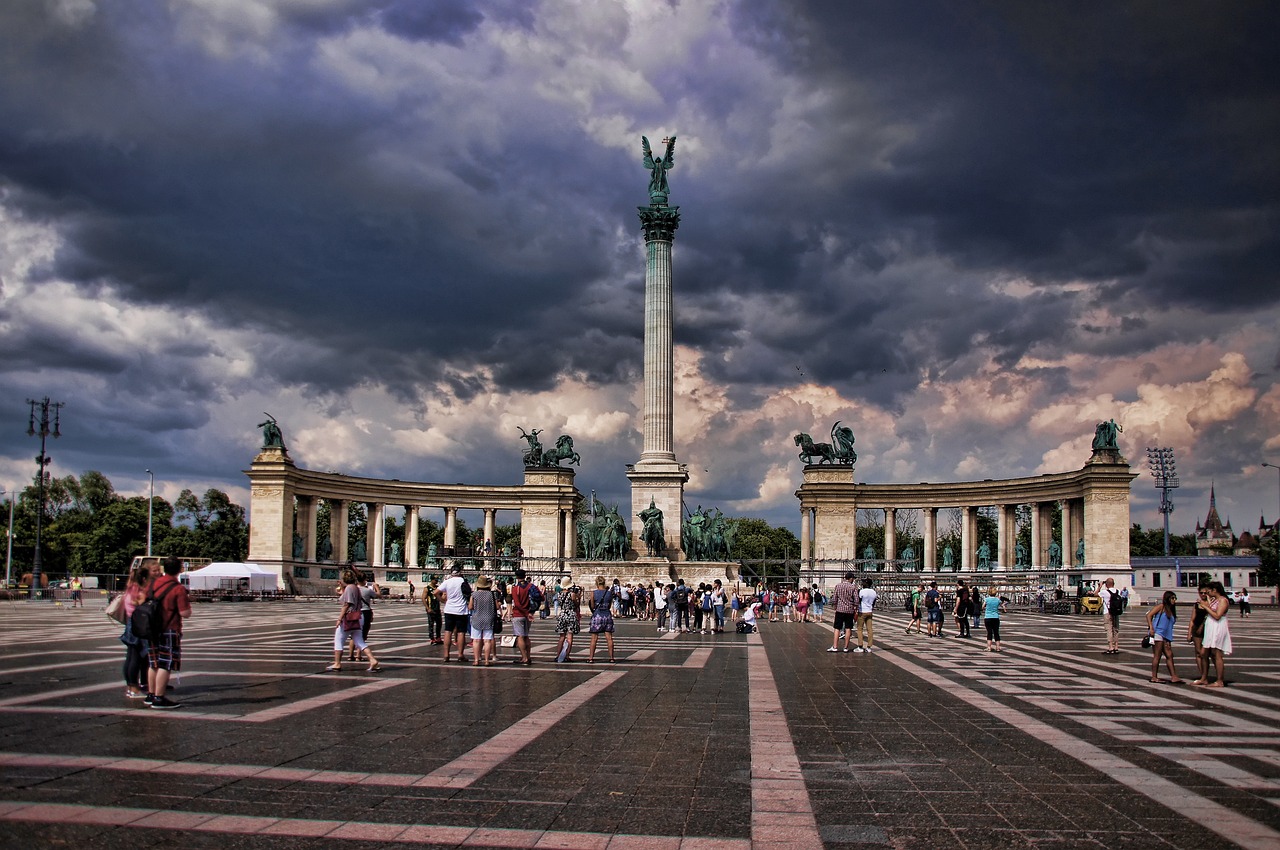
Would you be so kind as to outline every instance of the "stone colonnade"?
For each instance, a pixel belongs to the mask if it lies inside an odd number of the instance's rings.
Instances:
[[[316,538],[319,500],[329,501],[331,514],[327,562],[345,564],[351,560],[347,536],[349,507],[353,502],[368,504],[367,563],[374,568],[384,566],[385,511],[389,504],[406,507],[406,547],[402,557],[405,565],[418,565],[417,539],[420,511],[425,508],[444,509],[444,544],[447,549],[456,543],[456,518],[458,509],[476,509],[484,511],[484,540],[494,539],[497,510],[520,511],[522,527],[521,544],[525,557],[565,559],[577,554],[573,510],[577,494],[573,469],[526,469],[523,485],[499,486],[433,484],[364,478],[297,468],[281,448],[264,448],[246,472],[251,482],[249,560],[264,567],[284,570],[285,563],[317,561],[322,542]],[[294,533],[302,537],[302,557],[294,557]]]
[[[1050,566],[1053,503],[1062,504],[1061,564],[1075,568],[1078,544],[1082,539],[1084,569],[1129,570],[1129,483],[1136,476],[1118,453],[1095,457],[1078,471],[1012,479],[934,484],[855,484],[852,467],[813,465],[804,467],[804,483],[796,493],[801,505],[801,561],[811,566],[816,560],[852,560],[862,557],[856,550],[857,510],[874,509],[885,511],[885,560],[899,557],[894,525],[896,510],[915,509],[922,511],[923,552],[919,554],[923,571],[936,571],[944,565],[937,563],[938,510],[954,508],[961,510],[961,551],[953,569],[969,571],[977,569],[977,510],[985,505],[996,507],[998,548],[990,553],[991,569],[1015,569],[1015,510],[1018,505],[1029,505],[1031,517],[1031,544],[1027,569],[1044,569]]]

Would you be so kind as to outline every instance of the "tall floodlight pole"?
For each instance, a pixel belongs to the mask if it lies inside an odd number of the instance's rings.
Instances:
[[[148,523],[147,528],[147,541],[146,554],[148,557],[152,555],[152,539],[153,517],[154,487],[154,473],[149,469],[145,470],[149,477]]]
[[[1268,462],[1264,462],[1260,465],[1265,468],[1272,468],[1277,470],[1278,474],[1278,487],[1280,487],[1280,466]],[[1280,530],[1280,515],[1278,515],[1276,525],[1277,529]]]
[[[47,396],[40,401],[28,399],[30,407],[30,416],[27,436],[40,436],[41,450],[36,459],[38,464],[38,497],[34,554],[32,562],[32,579],[29,594],[32,599],[39,598],[39,591],[42,563],[41,544],[42,522],[45,494],[45,481],[46,469],[52,460],[46,453],[46,438],[51,435],[56,439],[60,436],[60,408],[65,404],[61,402],[51,402]],[[52,428],[50,428],[50,413],[51,409],[53,414]]]
[[[1167,558],[1170,554],[1169,515],[1173,512],[1174,508],[1168,492],[1179,487],[1179,481],[1176,471],[1176,464],[1172,448],[1165,447],[1157,448],[1148,447],[1147,452],[1149,466],[1155,482],[1155,486],[1162,494],[1159,510],[1164,519],[1164,554]]]
[[[13,545],[14,501],[15,503],[16,493],[9,493],[9,516],[6,558],[6,579],[5,584],[6,590],[11,584],[12,549]]]

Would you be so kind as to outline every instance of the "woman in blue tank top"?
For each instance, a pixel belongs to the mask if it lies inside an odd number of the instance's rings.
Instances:
[[[989,588],[987,595],[983,600],[985,623],[987,634],[987,651],[1001,652],[1000,637],[1000,612],[1005,609],[1004,601],[998,594],[997,588],[993,587]]]

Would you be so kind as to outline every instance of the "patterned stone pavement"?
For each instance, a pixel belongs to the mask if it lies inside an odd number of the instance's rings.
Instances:
[[[428,643],[422,609],[397,603],[379,605],[370,639],[385,671],[368,675],[361,665],[327,674],[335,605],[303,602],[198,605],[188,625],[178,712],[153,711],[123,697],[118,632],[94,599],[88,609],[0,601],[0,620],[13,638],[0,653],[0,847],[393,847],[728,848],[1280,847],[1280,614],[1258,608],[1250,621],[1231,620],[1237,653],[1229,659],[1225,690],[1148,683],[1150,652],[1138,648],[1140,613],[1126,614],[1123,655],[1103,657],[1099,618],[1013,614],[1004,621],[1004,653],[986,653],[984,641],[903,635],[904,615],[877,614],[879,652],[831,654],[828,626],[770,623],[756,636],[658,634],[649,623],[618,623],[618,664],[554,664],[551,621],[537,622],[533,667],[444,665]],[[1189,647],[1178,645],[1180,673],[1195,677]]]

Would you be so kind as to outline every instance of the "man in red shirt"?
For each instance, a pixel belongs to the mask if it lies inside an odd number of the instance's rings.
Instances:
[[[153,709],[177,709],[181,704],[165,697],[171,672],[180,670],[180,644],[182,632],[182,620],[192,614],[188,591],[177,579],[182,566],[177,558],[170,556],[163,561],[163,575],[153,580],[148,595],[156,600],[161,622],[161,639],[150,646],[148,652],[150,667],[148,674],[148,692],[145,703]]]
[[[532,619],[532,608],[530,596],[531,584],[524,570],[518,567],[514,572],[517,581],[510,591],[512,603],[512,632],[515,637],[515,642],[521,656],[520,664],[531,665],[529,630]]]

